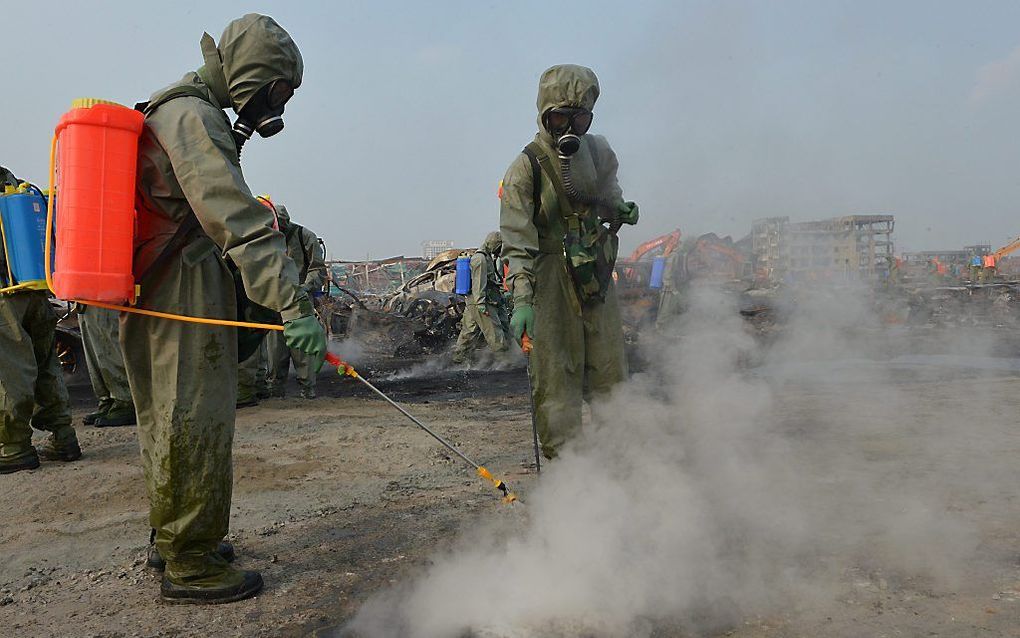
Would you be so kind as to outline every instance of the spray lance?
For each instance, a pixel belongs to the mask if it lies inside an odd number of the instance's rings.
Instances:
[[[413,422],[417,426],[435,439],[447,449],[455,454],[466,463],[471,466],[480,477],[489,481],[503,494],[502,502],[507,505],[520,501],[516,495],[505,482],[493,476],[487,468],[478,464],[427,426],[358,373],[354,368],[332,353],[327,353],[325,358],[327,362],[336,367],[339,375],[350,377],[359,381]]]

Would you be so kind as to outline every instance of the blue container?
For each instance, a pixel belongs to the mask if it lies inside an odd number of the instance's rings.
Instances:
[[[467,295],[471,290],[470,256],[462,256],[457,258],[456,267],[455,293],[461,295]]]
[[[21,189],[15,193],[0,195],[0,220],[2,220],[6,256],[15,280],[11,285],[45,280],[44,257],[44,250],[46,219],[46,201],[38,190],[33,187],[29,189]]]
[[[980,267],[983,265],[982,258],[979,256],[974,256],[971,261],[971,265],[974,266]]]
[[[649,289],[659,289],[663,288],[665,264],[666,260],[665,257],[657,257],[653,260],[649,284]]]

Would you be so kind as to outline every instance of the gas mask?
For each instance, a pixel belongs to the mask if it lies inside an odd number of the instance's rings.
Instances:
[[[561,158],[571,156],[579,150],[582,136],[589,130],[593,117],[592,112],[584,108],[572,107],[557,107],[547,110],[542,117],[543,126],[553,136],[558,153]]]
[[[294,93],[294,88],[288,80],[278,79],[262,87],[249,101],[238,114],[238,118],[233,127],[233,133],[239,152],[244,143],[257,131],[261,137],[267,138],[277,134],[284,128],[283,116],[285,105]]]

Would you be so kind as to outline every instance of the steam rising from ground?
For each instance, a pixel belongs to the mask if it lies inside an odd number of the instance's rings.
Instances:
[[[934,413],[922,421],[930,444],[921,449],[900,446],[896,428],[906,427],[904,411],[918,409],[901,372],[872,358],[883,357],[870,316],[856,295],[801,301],[784,335],[765,348],[749,334],[732,298],[711,289],[695,289],[676,336],[648,349],[652,365],[606,401],[579,441],[545,469],[536,488],[526,496],[526,510],[471,528],[417,580],[368,601],[350,627],[359,636],[449,637],[471,630],[479,636],[650,636],[657,625],[681,626],[689,632],[714,631],[779,605],[800,610],[828,603],[847,567],[880,568],[888,574],[925,579],[933,587],[950,587],[978,540],[965,518],[946,509],[956,494],[981,482],[980,473],[957,467],[950,477],[940,481],[940,452],[962,443],[957,415]],[[920,473],[900,470],[900,459],[920,459]],[[784,398],[811,389],[793,409]]]

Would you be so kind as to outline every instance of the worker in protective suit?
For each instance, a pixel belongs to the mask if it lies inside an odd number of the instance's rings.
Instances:
[[[465,301],[465,307],[460,334],[453,353],[453,362],[466,363],[471,359],[474,352],[486,344],[493,353],[499,354],[507,351],[510,339],[509,325],[504,298],[501,291],[501,276],[498,262],[502,248],[502,240],[499,231],[487,234],[483,244],[470,258],[471,290]]]
[[[509,260],[509,285],[515,303],[510,327],[519,344],[526,335],[532,343],[529,366],[536,423],[544,457],[552,459],[581,426],[582,399],[605,394],[627,375],[621,319],[612,277],[618,246],[616,232],[622,224],[636,224],[639,208],[632,202],[624,202],[617,178],[617,157],[604,137],[588,134],[600,85],[592,69],[564,64],[549,69],[541,75],[537,102],[539,131],[535,138],[511,164],[503,180],[500,219],[504,259]]]
[[[134,268],[140,284],[139,307],[192,316],[232,320],[254,308],[246,300],[280,315],[287,345],[311,354],[317,368],[325,357],[326,339],[292,261],[287,257],[284,236],[272,228],[271,214],[251,193],[242,176],[239,160],[240,147],[256,130],[264,138],[282,131],[284,107],[302,81],[302,56],[287,32],[269,16],[250,14],[229,23],[217,43],[206,33],[200,42],[206,64],[138,106],[145,112],[145,124],[139,144],[136,201],[138,224]],[[121,338],[136,409],[154,541],[149,565],[165,568],[160,595],[168,602],[219,603],[251,598],[264,585],[259,572],[238,570],[228,563],[232,548],[221,542],[228,531],[232,482],[231,458],[239,355],[241,344],[250,350],[249,332],[229,327],[188,323],[125,313],[121,320]],[[231,107],[238,117],[232,129],[224,110]],[[244,297],[235,289],[235,274],[243,286]]]
[[[81,458],[82,454],[71,420],[70,404],[55,348],[55,331],[57,319],[45,290],[21,290],[0,295],[0,414],[0,475],[39,468],[41,458],[69,462]],[[0,242],[0,288],[18,285],[7,265],[5,243]],[[10,170],[0,166],[0,190],[7,186],[16,187],[19,181]],[[32,428],[50,433],[49,441],[38,451],[32,442]]]
[[[86,361],[90,379],[98,404],[98,409],[83,418],[84,424],[105,427],[135,425],[136,415],[125,368],[119,337],[119,311],[79,304],[78,315]]]
[[[287,254],[297,266],[302,287],[313,300],[321,294],[325,279],[326,269],[324,252],[315,233],[291,220],[288,210],[283,204],[273,203],[279,222],[279,227],[287,241]],[[268,363],[268,394],[274,397],[284,397],[287,378],[293,360],[302,398],[315,399],[316,371],[313,361],[304,353],[288,346],[280,334],[269,334],[266,339]]]

